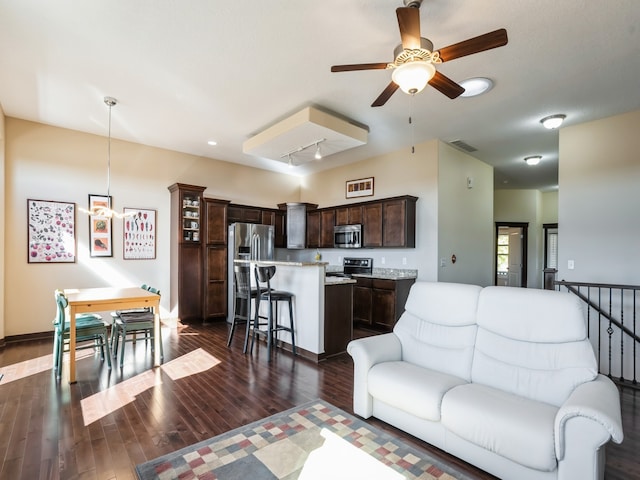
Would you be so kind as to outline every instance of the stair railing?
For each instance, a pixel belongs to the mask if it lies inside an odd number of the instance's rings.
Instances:
[[[586,307],[587,332],[597,357],[600,372],[608,376],[619,384],[640,388],[638,381],[640,330],[637,305],[640,301],[640,286],[578,282],[570,282],[562,280],[553,282],[559,291],[564,287],[583,301]],[[631,378],[625,378],[626,373],[631,372]]]

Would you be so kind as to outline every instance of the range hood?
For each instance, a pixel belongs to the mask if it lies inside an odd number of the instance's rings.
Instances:
[[[275,124],[250,138],[243,143],[243,152],[251,155],[285,162],[289,162],[289,155],[294,158],[296,164],[314,160],[315,148],[305,148],[320,142],[323,158],[345,150],[366,144],[368,137],[368,129],[339,117],[334,114],[311,107],[307,107],[302,110]]]
[[[307,203],[288,203],[284,204],[278,204],[278,208],[287,210],[286,219],[286,227],[287,249],[302,249],[306,248],[306,225],[307,211],[309,210],[316,209],[319,205]]]

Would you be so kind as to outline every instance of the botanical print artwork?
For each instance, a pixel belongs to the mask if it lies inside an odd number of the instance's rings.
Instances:
[[[28,263],[62,263],[75,262],[76,253],[75,230],[75,203],[34,200],[28,199]]]
[[[95,195],[89,194],[89,211],[93,213],[89,217],[89,246],[90,256],[95,257],[110,257],[113,255],[112,250],[112,220],[108,217],[104,211],[110,209],[111,203],[111,199],[107,196]]]
[[[125,208],[124,211],[125,215],[124,220],[123,237],[124,259],[154,259],[156,255],[156,210]]]

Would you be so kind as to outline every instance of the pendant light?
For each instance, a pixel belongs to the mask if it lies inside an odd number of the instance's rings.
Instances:
[[[122,218],[134,215],[137,213],[135,212],[128,213],[126,214],[117,212],[112,209],[110,192],[111,170],[111,129],[112,107],[118,104],[115,98],[108,96],[104,96],[104,102],[108,107],[108,135],[107,158],[107,191],[106,195],[107,199],[107,206],[93,206],[90,210],[80,209],[82,211],[91,215],[109,218]]]

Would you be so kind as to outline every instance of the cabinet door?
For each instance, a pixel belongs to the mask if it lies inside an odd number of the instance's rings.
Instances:
[[[316,210],[317,211],[311,211],[307,213],[306,238],[307,242],[307,248],[318,248],[320,245],[320,227],[321,223],[320,212]]]
[[[382,247],[383,243],[382,228],[383,224],[382,219],[382,203],[373,203],[363,206],[363,247]]]
[[[210,200],[205,198],[206,222],[205,242],[208,244],[226,245],[227,241],[227,207],[226,203],[222,203]]]
[[[275,226],[275,213],[274,211],[266,210],[262,210],[261,213],[261,224],[266,225],[271,225]]]
[[[333,248],[334,244],[335,209],[331,209],[327,210],[321,210],[321,222],[320,247],[325,248]]]
[[[406,201],[402,200],[397,200],[393,201],[387,201],[383,202],[383,245],[386,247],[400,247],[404,246],[406,242],[405,231],[405,221]]]
[[[349,208],[347,207],[339,207],[341,208],[336,208],[335,220],[335,224],[338,225],[348,225],[349,223]]]
[[[371,279],[361,279],[359,278],[353,292],[353,321],[366,325],[371,325],[372,319],[372,296]]]
[[[348,209],[348,220],[349,224],[363,224],[363,206],[350,206]]]
[[[396,323],[396,282],[393,280],[373,279],[372,284],[372,302],[373,306],[372,313],[372,324],[377,327],[390,331]]]
[[[220,246],[208,246],[206,249],[206,262],[205,266],[206,270],[205,293],[204,312],[204,318],[217,317],[226,317],[227,313],[227,254],[226,247]]]
[[[262,210],[258,208],[245,207],[243,213],[244,221],[248,223],[252,223],[259,224],[262,222]]]
[[[278,248],[287,248],[286,231],[286,216],[285,212],[274,212],[274,246]]]
[[[179,255],[178,262],[179,266],[177,274],[178,276],[178,314],[181,320],[202,319],[202,288],[203,280],[202,257],[202,249],[200,244],[182,244],[179,249],[178,254]]]

